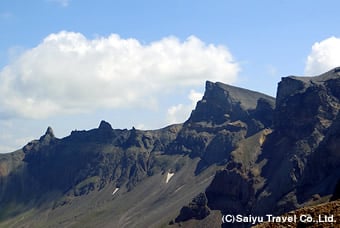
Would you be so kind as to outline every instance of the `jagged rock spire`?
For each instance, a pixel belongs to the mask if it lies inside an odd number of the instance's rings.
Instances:
[[[112,130],[112,125],[111,127],[110,123],[107,122],[103,120],[100,122],[99,129],[108,130]]]
[[[54,138],[55,137],[54,134],[53,129],[49,126],[46,131],[45,133],[45,137],[46,135],[50,135],[49,136]]]
[[[48,144],[52,141],[50,140],[54,140],[55,138],[53,131],[53,129],[49,126],[46,131],[44,135],[40,137],[39,141],[44,144]]]

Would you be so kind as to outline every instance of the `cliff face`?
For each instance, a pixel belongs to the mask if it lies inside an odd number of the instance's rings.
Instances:
[[[331,194],[339,177],[339,153],[334,145],[334,141],[339,135],[339,111],[340,105],[339,98],[339,86],[340,79],[337,68],[331,71],[317,77],[292,77],[284,78],[279,84],[277,98],[277,106],[275,111],[273,133],[263,148],[263,153],[261,160],[268,160],[267,164],[263,169],[263,174],[269,183],[263,191],[272,192],[271,196],[262,198],[263,194],[259,194],[260,203],[267,203],[273,205],[275,210],[282,211],[295,208],[312,197],[313,194],[318,194],[323,196]],[[264,212],[257,208],[258,211]],[[333,144],[331,148],[328,146]],[[275,206],[273,202],[277,202]]]
[[[271,128],[240,141],[226,165],[225,169],[217,172],[212,182],[205,191],[208,201],[209,208],[220,211],[224,214],[250,214],[254,215],[279,214],[298,208],[313,200],[313,196],[317,195],[328,198],[332,195],[333,191],[340,176],[339,129],[339,111],[340,105],[339,98],[340,78],[338,68],[316,77],[298,77],[292,76],[285,78],[279,83],[275,109],[273,113],[273,124]],[[228,227],[232,224],[224,224]],[[238,224],[237,226],[248,226]]]
[[[34,140],[19,150],[10,154],[0,155],[0,205],[0,225],[16,224],[16,216],[26,215],[19,225],[32,226],[87,224],[93,226],[126,227],[142,226],[153,227],[166,226],[169,222],[173,226],[203,227],[209,224],[220,228],[221,214],[250,214],[254,215],[279,214],[301,207],[314,201],[316,195],[325,200],[331,197],[340,176],[340,113],[340,82],[339,69],[335,69],[317,77],[286,77],[279,83],[276,101],[272,97],[256,92],[220,83],[207,82],[204,96],[185,123],[151,131],[113,129],[109,123],[102,121],[98,128],[86,131],[73,131],[70,136],[60,139],[55,137],[51,128],[38,140]],[[250,224],[237,224],[245,227]]]
[[[229,158],[230,153],[235,149],[238,142],[258,132],[263,129],[271,126],[273,121],[272,117],[275,101],[272,97],[256,92],[219,83],[206,82],[206,90],[202,100],[198,102],[190,117],[184,124],[176,139],[169,147],[169,153],[176,153],[180,154],[185,153],[190,154],[191,157],[201,157],[200,163],[197,168],[197,172],[215,163],[224,164]]]

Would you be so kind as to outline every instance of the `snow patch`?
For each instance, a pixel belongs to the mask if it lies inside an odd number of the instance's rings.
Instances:
[[[175,173],[171,172],[168,172],[167,174],[166,183],[168,183]]]
[[[117,191],[120,189],[118,188],[116,188],[112,193],[113,196],[116,192],[117,194]]]

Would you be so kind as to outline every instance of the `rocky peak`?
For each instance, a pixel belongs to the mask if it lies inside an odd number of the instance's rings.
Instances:
[[[340,98],[340,86],[339,88],[340,82],[340,67],[337,67],[323,74],[316,76],[311,77],[305,76],[294,76],[282,77],[278,85],[277,96],[277,103],[280,104],[288,97],[292,96],[299,93],[305,92],[308,88],[313,87],[328,87],[334,96]]]
[[[99,129],[104,130],[108,130],[112,131],[113,130],[111,125],[109,125],[111,124],[107,122],[103,120],[100,122]]]
[[[233,86],[225,84],[218,82],[214,83],[207,80],[206,85],[205,93],[201,101],[198,102],[196,108],[192,113],[188,121],[197,122],[201,121],[210,122],[217,124],[223,123],[227,121],[234,121],[247,118],[249,110],[255,110],[257,106],[259,99],[263,99],[273,104],[275,103],[275,99],[267,95],[257,92]]]
[[[39,150],[39,148],[50,145],[51,143],[56,141],[57,139],[54,134],[53,131],[53,129],[49,126],[46,131],[45,134],[40,137],[39,140],[33,140],[23,147],[23,151],[26,153],[34,152]]]
[[[293,138],[298,138],[303,135],[308,136],[312,134],[315,129],[320,132],[329,127],[337,115],[340,107],[339,98],[340,100],[340,68],[335,68],[335,69],[315,77],[302,77],[294,76],[284,77],[278,85],[277,102],[275,116],[275,122],[276,128],[282,131],[286,134],[292,133]]]
[[[49,144],[51,140],[55,139],[54,132],[53,134],[53,129],[49,126],[46,131],[44,135],[40,137],[39,142],[45,144]]]
[[[49,126],[46,131],[45,134],[45,135],[49,135],[51,137],[55,137],[54,134],[53,129]]]
[[[230,152],[234,150],[238,142],[264,129],[272,126],[272,119],[275,102],[274,98],[261,93],[217,82],[215,83],[208,81],[206,83],[206,90],[202,100],[198,102],[190,117],[183,126],[176,139],[168,149],[171,153],[188,154],[192,157],[200,157],[201,159],[195,172],[198,173],[215,163],[225,162],[229,157]]]

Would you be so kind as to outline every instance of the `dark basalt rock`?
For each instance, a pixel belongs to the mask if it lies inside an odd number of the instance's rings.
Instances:
[[[298,77],[292,76],[285,78],[279,83],[276,106],[273,115],[272,133],[267,136],[261,147],[252,149],[256,159],[251,160],[231,158],[226,165],[226,169],[218,173],[206,191],[209,208],[217,209],[227,214],[233,214],[248,213],[253,215],[280,214],[301,207],[306,202],[313,199],[316,194],[322,197],[332,194],[340,175],[340,156],[339,152],[340,144],[340,130],[339,111],[340,107],[339,96],[339,83],[340,77],[336,69],[316,77]],[[241,150],[255,144],[248,141],[242,141]],[[262,103],[264,107],[269,106]]]
[[[217,172],[211,184],[206,190],[206,194],[209,202],[208,205],[210,209],[216,210],[220,210],[225,213],[234,214],[242,214],[250,212],[251,203],[254,202],[255,194],[255,190],[253,189],[252,182],[246,177],[241,174],[236,168],[228,169],[228,168],[222,171]]]
[[[221,83],[214,83],[207,81],[205,93],[201,101],[198,102],[196,108],[192,113],[187,123],[196,122],[202,122],[211,123],[215,125],[219,125],[228,122],[233,122],[239,120],[247,122],[251,115],[249,112],[256,109],[259,100],[265,103],[267,103],[273,108],[275,103],[275,99],[269,96],[253,91],[232,86]],[[261,106],[258,108],[261,109]]]
[[[234,150],[237,143],[243,139],[256,133],[259,131],[272,125],[272,113],[274,109],[275,101],[272,97],[256,92],[220,83],[213,83],[208,81],[206,84],[206,90],[202,100],[198,102],[190,117],[184,124],[175,141],[171,144],[167,151],[173,154],[188,154],[192,157],[200,157],[201,161],[197,168],[197,174],[212,164],[217,163],[225,163],[229,156],[230,152]]]
[[[336,185],[332,196],[330,200],[331,201],[339,200],[340,198],[340,179],[339,179]]]
[[[200,194],[196,196],[188,206],[184,206],[181,210],[179,215],[178,216],[175,220],[176,223],[182,222],[186,221],[190,219],[195,219],[199,220],[203,219],[209,215],[210,214],[210,210],[207,206],[207,199],[204,193],[200,193]]]
[[[100,122],[100,124],[98,128],[99,130],[106,131],[111,131],[113,130],[111,124],[103,120]]]

